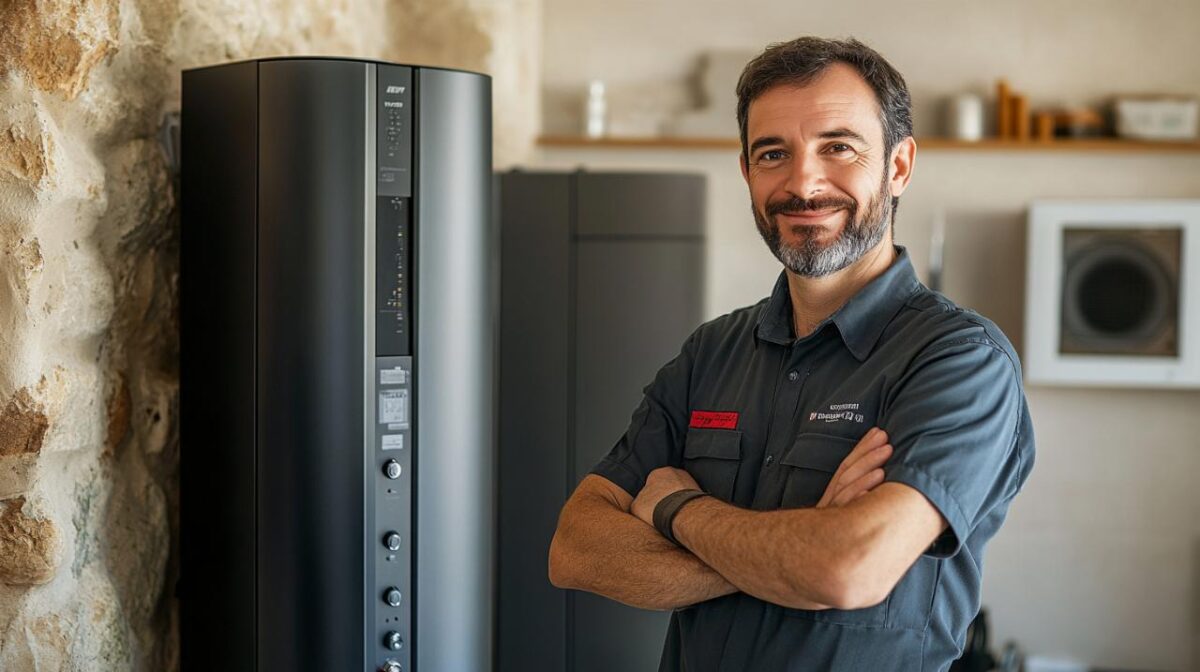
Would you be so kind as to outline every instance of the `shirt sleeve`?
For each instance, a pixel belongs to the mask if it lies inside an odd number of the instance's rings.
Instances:
[[[917,358],[889,394],[880,426],[887,432],[895,453],[885,468],[885,481],[905,483],[922,493],[948,521],[948,528],[925,553],[935,557],[952,557],[989,512],[1013,498],[1026,472],[1017,446],[1025,404],[1017,362],[999,345],[987,338],[968,338],[935,345]]]
[[[694,332],[684,344],[679,355],[660,369],[655,378],[643,391],[643,399],[634,412],[627,429],[608,454],[595,465],[590,473],[602,476],[615,483],[635,497],[642,488],[649,473],[657,468],[665,466],[682,466],[682,448],[688,421],[689,393],[696,336]]]

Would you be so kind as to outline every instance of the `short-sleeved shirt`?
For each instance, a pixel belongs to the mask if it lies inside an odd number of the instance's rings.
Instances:
[[[1034,439],[1017,355],[1005,335],[988,319],[960,307],[920,283],[902,246],[894,263],[804,338],[795,339],[787,275],[782,273],[769,298],[702,325],[685,341],[680,355],[659,370],[620,441],[592,470],[636,496],[652,469],[668,465],[686,469],[706,492],[740,507],[756,510],[811,507],[818,502],[838,465],[873,425],[885,429],[895,452],[885,467],[885,480],[907,484],[924,495],[948,522],[948,528],[915,563],[880,605],[856,610],[803,610],[776,605],[739,592],[673,612],[659,670],[696,672],[945,671],[961,653],[969,623],[979,611],[983,548],[1003,523],[1009,504],[1030,474],[1034,457]]]

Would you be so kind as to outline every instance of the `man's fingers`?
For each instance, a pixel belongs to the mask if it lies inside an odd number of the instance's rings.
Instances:
[[[892,444],[878,445],[862,455],[852,464],[847,464],[846,469],[841,475],[841,482],[852,482],[871,470],[883,466],[892,456]]]
[[[886,443],[887,439],[887,435],[885,431],[878,427],[874,427],[861,437],[854,450],[868,450],[873,447]]]
[[[842,506],[849,503],[878,486],[884,481],[885,475],[883,468],[877,468],[868,472],[849,484],[848,486],[840,490],[833,502],[833,506]]]
[[[860,456],[852,463],[845,463],[841,473],[837,475],[839,484],[847,484],[852,483],[863,475],[879,467],[883,466],[893,453],[893,447],[889,444],[883,444],[874,448]]]
[[[882,466],[891,455],[892,449],[887,443],[888,439],[886,432],[880,428],[874,427],[867,431],[837,468],[830,482],[817,505],[818,509],[833,505],[844,488],[875,468]]]
[[[837,472],[839,474],[875,449],[887,443],[888,439],[886,432],[878,427],[874,427],[865,434],[847,456],[843,460]]]
[[[849,467],[837,477],[837,481],[831,482],[832,497],[828,498],[831,505],[839,505],[854,499],[854,494],[842,495],[845,491],[850,491],[859,486],[862,479],[882,467],[890,457],[893,451],[890,445],[886,444],[876,448]]]
[[[890,444],[884,444],[869,451],[852,464],[844,463],[832,479],[817,507],[821,508],[828,506],[838,505],[853,500],[857,495],[852,492],[844,495],[845,491],[851,491],[860,485],[860,480],[882,467],[892,455],[893,449]]]

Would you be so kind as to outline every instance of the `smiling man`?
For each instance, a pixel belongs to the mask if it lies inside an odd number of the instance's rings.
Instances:
[[[880,55],[859,42],[805,38],[771,46],[747,66],[737,86],[742,166],[758,231],[784,268],[769,298],[700,326],[648,387],[627,431],[565,504],[550,551],[550,578],[559,587],[588,590],[634,606],[674,610],[659,670],[701,672],[946,670],[961,651],[968,625],[979,610],[983,551],[1033,467],[1034,443],[1016,352],[994,323],[925,288],[916,278],[905,250],[892,242],[897,202],[913,175],[916,154],[908,93],[902,77]]]

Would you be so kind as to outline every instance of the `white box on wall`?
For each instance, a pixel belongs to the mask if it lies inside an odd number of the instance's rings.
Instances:
[[[1200,388],[1200,200],[1092,201],[1038,200],[1031,205],[1029,217],[1025,339],[1026,380],[1031,383],[1087,386]]]

